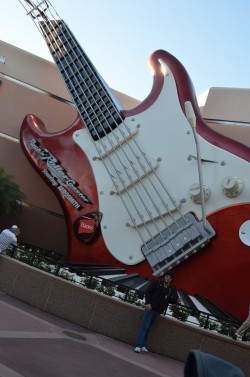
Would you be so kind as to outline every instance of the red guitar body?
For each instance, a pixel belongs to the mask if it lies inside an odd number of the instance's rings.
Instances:
[[[103,212],[99,203],[98,188],[95,175],[89,158],[73,139],[72,135],[85,127],[80,117],[67,129],[61,132],[53,134],[48,133],[43,123],[33,115],[28,115],[24,120],[21,130],[21,141],[24,152],[33,166],[54,192],[61,204],[67,224],[68,238],[68,259],[73,262],[86,263],[108,264],[124,267],[127,273],[138,273],[152,279],[152,269],[146,259],[132,266],[122,262],[111,253],[106,245],[100,224]],[[250,218],[250,201],[243,203],[234,203],[230,206],[217,209],[208,214],[207,218],[216,233],[207,246],[196,254],[174,268],[176,277],[175,281],[176,287],[185,289],[188,294],[193,295],[197,293],[207,298],[219,306],[242,319],[246,317],[250,299],[249,295],[250,277],[250,248],[241,242],[239,235],[239,227]],[[174,77],[177,89],[180,106],[184,113],[184,105],[186,101],[190,101],[196,114],[197,128],[197,133],[209,143],[235,155],[235,158],[250,162],[250,149],[215,132],[207,126],[200,115],[192,85],[187,73],[179,61],[167,52],[160,50],[151,55],[150,61],[154,72],[154,82],[151,93],[138,107],[123,112],[125,119],[147,111],[156,101],[161,94],[164,83],[164,77],[161,72],[160,59],[166,63]],[[56,166],[61,168],[61,172],[57,178],[53,187],[53,180],[56,176],[48,166],[48,156],[47,152],[56,158]],[[77,189],[84,195],[84,199],[75,193]],[[69,186],[68,181],[74,181],[74,190]],[[59,179],[62,178],[62,170],[67,179]],[[118,240],[121,234],[116,234]]]

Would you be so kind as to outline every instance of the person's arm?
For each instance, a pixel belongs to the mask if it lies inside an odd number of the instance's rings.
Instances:
[[[156,286],[158,283],[158,281],[154,280],[152,280],[150,284],[146,290],[145,293],[145,306],[147,310],[151,310],[152,309],[151,304],[151,295],[154,290],[155,290]]]
[[[175,304],[179,303],[179,304],[181,303],[181,299],[179,297],[176,289],[175,286],[172,285],[171,290],[172,288],[172,290],[169,301],[170,303]]]

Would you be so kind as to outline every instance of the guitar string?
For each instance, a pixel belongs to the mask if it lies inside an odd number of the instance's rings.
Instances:
[[[115,140],[119,143],[118,144],[124,152],[125,155],[128,161],[131,162],[126,154],[126,153],[122,147],[122,143],[117,139]],[[124,138],[124,134],[125,135],[121,129],[121,125],[120,127],[118,127],[118,128]],[[131,148],[128,138],[124,140],[127,141],[130,148]],[[75,43],[76,48],[78,49],[78,54],[79,52],[79,48],[77,44]],[[71,43],[71,52],[74,48],[74,45],[73,47]],[[141,166],[144,168],[144,173],[146,173],[146,171],[142,164]],[[134,136],[130,133],[129,137],[133,137]],[[140,177],[137,171],[137,175],[138,179]],[[167,209],[170,213],[171,216],[171,210],[170,212],[168,207]],[[73,36],[69,36],[73,39],[74,41]],[[70,51],[67,51],[69,54],[70,56]],[[126,168],[126,166],[124,166],[124,171]],[[161,199],[162,199],[159,193],[158,194]],[[123,162],[120,161],[122,165],[123,165]],[[153,171],[153,168],[151,168],[151,171]],[[148,176],[150,180],[150,176],[148,174]],[[168,192],[168,196],[170,197],[170,195]],[[172,220],[174,221],[174,219],[172,216]],[[92,81],[93,86],[95,85]],[[157,191],[157,188],[154,189]],[[150,167],[151,165],[149,161]],[[146,186],[145,189],[146,190],[147,190]],[[148,195],[150,196],[149,192]],[[152,200],[151,196],[150,199]],[[172,201],[174,202],[173,198]],[[142,152],[141,152],[142,154],[144,153]],[[136,157],[140,158],[137,156],[136,156]],[[91,77],[90,80],[91,82]],[[111,142],[112,144],[112,139]],[[94,96],[94,93],[93,94]],[[116,135],[115,136],[116,138]],[[155,206],[156,208],[156,205]],[[160,213],[159,214],[160,216]]]
[[[41,7],[42,3],[48,3],[48,1],[46,2],[39,3],[35,8],[34,6],[34,10],[37,10],[38,14],[37,15],[33,14],[32,16],[33,9],[29,12],[35,24],[43,38],[46,40],[44,35],[43,34],[40,26],[36,22],[38,17],[43,17],[41,18],[45,19],[48,17],[44,14],[44,10],[40,10],[37,8]],[[124,201],[122,197],[121,198],[121,199],[131,219],[132,223],[134,223],[134,220],[132,215],[131,214],[129,209]],[[116,185],[116,184],[113,177],[110,173],[105,161],[103,161],[104,164],[112,182],[113,182],[114,186]],[[135,223],[135,227],[143,243],[143,245],[146,241],[142,236],[142,235]],[[133,204],[135,209],[137,209],[136,205],[134,203],[132,198],[131,197],[131,201]],[[153,237],[152,236],[149,231],[149,237]],[[50,20],[47,19],[50,23],[51,24]],[[55,55],[57,54],[55,49]],[[94,144],[96,148],[96,144],[94,142]],[[66,74],[68,76],[67,71]],[[21,0],[18,1],[21,2]],[[54,40],[55,42],[57,41],[55,40]],[[27,10],[25,7],[24,8]],[[42,12],[43,14],[40,13]],[[115,171],[115,166],[114,169]],[[139,212],[138,215],[139,217]]]
[[[120,161],[121,165],[123,165],[123,162]],[[70,53],[67,51],[69,55],[70,57]],[[126,169],[126,166],[123,167]],[[118,127],[119,129],[121,128],[119,127]],[[93,85],[94,85],[94,84],[93,83]],[[119,157],[119,156],[118,155],[118,157]]]
[[[66,37],[65,34],[61,29],[61,31],[67,39],[70,45],[70,49],[67,50],[68,55],[71,59],[72,58],[72,54],[71,53],[74,48],[74,46],[72,46],[72,41],[69,41],[66,29]],[[144,205],[143,200],[137,188],[130,179],[130,181],[142,203],[143,203]],[[154,222],[156,228],[158,232],[158,234],[161,234],[163,240],[164,240],[164,236],[161,233],[159,228],[152,217],[151,217],[151,221]],[[116,156],[121,164],[124,168],[125,171],[126,167],[124,167],[123,163],[119,157],[120,156],[116,153]],[[149,213],[149,210],[145,207],[149,216],[151,216],[151,213]],[[79,53],[79,49],[77,44],[76,46],[78,51],[78,55]],[[119,143],[121,148],[122,148],[120,141]],[[108,140],[109,139],[109,135],[107,135]],[[150,196],[150,198],[152,202],[152,198]],[[122,126],[119,126],[119,130],[120,128]],[[71,39],[73,38],[70,35]],[[145,190],[147,189],[144,186]],[[161,217],[160,211],[159,214]],[[94,92],[92,95],[94,96]],[[117,167],[116,170],[117,171],[118,171]],[[166,228],[166,224],[165,222],[165,226]],[[142,219],[141,215],[140,218]],[[93,85],[94,87],[94,82]],[[111,142],[112,144],[112,139]],[[114,148],[112,149],[114,150]],[[116,148],[115,150],[116,152]],[[127,171],[126,172],[127,174]]]
[[[119,156],[118,152],[117,154],[116,152],[117,148],[113,143],[113,139],[112,141],[109,136],[110,135],[105,132],[104,128],[102,128],[108,141],[110,142],[111,148],[114,153],[116,153],[116,156],[125,173],[127,173],[127,176],[130,181],[130,185],[134,187],[135,191],[137,191],[138,198],[139,196],[141,200],[142,202],[142,199],[136,187],[133,183],[132,177],[129,174],[126,166]],[[118,139],[117,135],[115,135],[115,131],[113,131],[113,134],[116,140],[117,144],[117,146],[119,145],[125,156],[129,162],[133,163],[122,147],[123,143]],[[68,40],[70,44],[70,51],[68,48],[67,52],[71,58],[71,53],[74,48],[76,46],[79,54],[79,48],[77,44],[75,44],[75,46],[72,46],[72,42]],[[133,165],[132,167],[134,171],[137,175],[138,181],[140,180],[140,176],[138,172]],[[101,144],[103,145],[106,154],[107,154],[107,150],[108,148],[105,143]],[[119,126],[118,129],[124,137],[124,135],[125,135],[123,130],[121,130],[121,126]],[[116,171],[119,175],[120,172],[118,168],[116,166]],[[95,85],[89,74],[89,76],[93,86]],[[99,155],[101,155],[102,151],[100,149]],[[119,187],[117,187],[117,191],[119,194]],[[95,94],[96,93],[92,93],[93,98]],[[79,86],[82,85],[80,81]],[[71,40],[73,36],[70,36]],[[66,38],[69,38],[67,35],[66,36]],[[65,33],[62,31],[64,34],[65,36]],[[129,141],[125,139],[127,142]],[[88,66],[90,66],[89,63]],[[103,114],[105,117],[104,113]]]
[[[128,138],[125,134],[121,128],[122,127],[117,125],[117,129],[121,134],[124,139],[123,139],[127,144],[129,148],[132,152],[134,155],[134,151],[132,148],[130,144],[130,138],[131,140],[132,138],[135,143],[135,139],[133,135],[128,128],[127,128],[128,134]],[[117,143],[121,148],[122,152],[123,152],[125,157],[129,163],[133,164],[123,147],[121,147],[125,144],[119,140],[114,130],[113,134],[115,138]],[[141,163],[140,158],[137,154],[135,156],[141,167],[144,173],[143,179],[146,175],[150,180],[150,177],[143,164]],[[132,164],[132,167],[136,175],[137,175],[138,181],[142,182],[142,181],[139,174],[136,170],[134,166]],[[148,161],[148,165],[150,166],[151,172],[155,172],[152,167],[150,161]],[[126,171],[127,167],[121,162],[124,168],[124,171]],[[79,53],[79,48],[75,41],[75,45]],[[112,147],[113,146],[112,141],[111,139],[110,143]],[[144,153],[140,151],[142,155],[146,157]],[[152,196],[151,198],[149,192],[148,194],[152,202]],[[110,140],[107,134],[106,135],[108,140]],[[160,194],[158,194],[161,200],[162,200]],[[169,208],[166,208],[170,213]],[[157,189],[155,186],[155,191],[157,191]],[[73,36],[70,37],[74,40]],[[125,122],[124,126],[127,127]],[[92,82],[93,86],[94,86],[93,80]],[[146,190],[147,190],[145,186],[144,188]],[[152,184],[154,183],[151,180]],[[90,77],[90,81],[92,80]],[[169,192],[168,195],[170,197]],[[172,218],[173,220],[174,222],[174,218]],[[172,201],[174,201],[173,198]],[[72,49],[74,48],[73,46]],[[114,147],[113,150],[114,152]],[[155,207],[156,209],[156,204]]]
[[[116,152],[116,148],[117,147],[113,146],[112,150],[115,151],[116,157],[118,158],[119,162],[123,168],[127,175],[130,181],[130,184],[135,190],[142,203],[143,203],[143,199],[140,194],[136,186],[133,182],[132,178],[127,171],[127,168],[124,163]],[[117,143],[117,145],[119,145],[124,154],[128,161],[129,161],[133,164],[129,157],[126,153],[123,147],[124,143],[123,145],[115,136]],[[137,175],[138,181],[142,181],[140,178],[138,171],[136,170],[134,166],[133,165],[133,170],[135,171]],[[123,136],[125,135],[123,130],[121,130],[121,125],[118,126],[119,130]],[[144,188],[151,200],[150,194],[144,184]],[[110,134],[106,134],[107,138],[110,142],[111,145],[112,143],[112,139],[111,141],[109,135]],[[74,44],[77,48],[79,54],[79,49],[78,45]],[[150,214],[148,209],[147,211],[149,216],[151,216],[151,212]],[[67,50],[68,54],[71,56],[70,52],[71,51]],[[71,49],[73,49],[72,42],[70,45],[72,46]],[[130,146],[129,140],[124,139],[129,143]],[[117,167],[115,171],[119,172]],[[67,34],[65,38],[68,38]],[[158,231],[160,232],[160,230],[158,227]],[[113,135],[114,133],[116,131],[113,131]],[[155,223],[156,227],[158,226]],[[81,84],[80,82],[79,85]],[[160,211],[159,214],[160,216]]]
[[[119,177],[119,171],[117,167],[117,163],[114,162],[112,158],[110,153],[106,153],[107,156],[109,161],[113,168],[118,174],[117,174]],[[117,187],[114,176],[107,164],[103,158],[100,158],[105,165],[110,177],[112,177],[112,180],[115,187]],[[137,209],[138,216],[140,216],[140,213],[138,208],[136,205],[135,201],[131,195],[130,193],[129,195],[130,199],[135,209]],[[124,189],[128,194],[128,190],[126,189],[126,185],[124,180],[120,176],[120,181],[122,184]],[[66,55],[60,46],[59,47],[61,50],[62,54],[64,54],[64,58],[71,58],[70,54]],[[122,162],[117,153],[115,155],[121,166],[122,166]],[[104,150],[106,149],[102,138],[101,140],[101,144]],[[127,209],[131,217],[133,221],[133,218],[131,212],[127,206]],[[79,93],[74,89],[73,94],[74,92],[74,97],[76,96],[75,94],[76,92],[78,97],[79,97]],[[67,72],[64,65],[63,64],[62,68],[64,71],[64,73]],[[149,236],[152,237],[152,235],[149,230],[148,228],[147,228]],[[59,61],[58,63],[60,67],[62,62],[63,61]],[[106,134],[107,138],[110,139],[109,135]],[[139,192],[138,193],[138,197],[140,197]],[[57,41],[56,39],[56,43],[58,43]],[[59,26],[61,25],[56,25]],[[72,90],[71,93],[72,95]],[[111,140],[110,143],[111,145]],[[113,150],[114,152],[114,147]]]

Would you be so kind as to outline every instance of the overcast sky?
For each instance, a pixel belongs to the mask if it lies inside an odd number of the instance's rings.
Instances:
[[[143,100],[151,90],[152,78],[148,65],[148,59],[151,53],[158,49],[164,49],[177,57],[186,68],[193,82],[197,96],[211,87],[227,87],[250,88],[250,49],[249,45],[250,35],[250,0],[199,0],[156,0],[152,1],[148,0],[52,0],[51,2],[59,14],[67,23],[75,35],[79,42],[109,86],[135,98]],[[46,59],[52,60],[46,45],[39,33],[18,0],[0,0],[1,17],[0,28],[1,40],[40,56]]]

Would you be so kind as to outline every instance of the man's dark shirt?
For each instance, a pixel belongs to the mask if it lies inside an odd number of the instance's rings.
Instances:
[[[162,280],[163,281],[152,280],[151,283],[147,289],[145,293],[145,304],[151,304],[152,310],[157,312],[162,313],[167,309],[169,303],[173,303],[174,304],[178,302],[178,295],[175,286],[172,284],[166,287],[164,287],[164,281]]]

